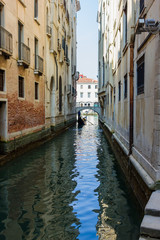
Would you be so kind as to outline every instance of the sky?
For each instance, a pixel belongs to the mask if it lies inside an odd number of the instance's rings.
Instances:
[[[97,18],[98,4],[98,0],[80,0],[81,8],[81,9],[77,14],[77,71],[86,76],[89,78],[92,78],[97,80],[98,70],[98,29]]]

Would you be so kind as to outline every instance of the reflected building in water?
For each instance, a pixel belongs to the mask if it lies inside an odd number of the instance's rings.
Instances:
[[[74,191],[76,184],[75,177],[78,173],[75,169],[75,156],[73,144],[74,139],[70,136],[64,137],[62,142],[61,137],[57,138],[56,141],[50,142],[31,153],[28,153],[23,159],[19,159],[16,161],[16,165],[12,165],[8,173],[2,169],[3,174],[0,174],[4,181],[1,182],[0,187],[1,196],[0,201],[1,222],[0,225],[0,239],[7,239],[5,240],[13,239],[20,240],[24,238],[30,240],[35,238],[38,239],[76,239],[79,234],[78,227],[80,224],[79,219],[77,219],[76,214],[73,210],[73,204],[76,200],[76,197],[79,191]],[[48,151],[48,146],[51,149]]]

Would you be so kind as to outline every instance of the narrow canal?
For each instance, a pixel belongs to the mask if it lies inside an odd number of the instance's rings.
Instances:
[[[88,124],[81,128],[73,127],[51,141],[36,149],[23,155],[0,169],[0,240],[89,240],[99,239],[102,240],[138,240],[141,217],[135,203],[116,162],[115,158],[101,130],[98,126],[98,121],[97,117],[90,117]]]

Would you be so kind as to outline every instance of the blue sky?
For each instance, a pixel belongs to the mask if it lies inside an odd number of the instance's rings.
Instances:
[[[97,79],[98,72],[97,68],[98,64],[98,34],[97,15],[98,5],[98,0],[80,0],[81,8],[81,9],[77,14],[77,43],[78,41],[77,48],[77,66],[78,64],[77,71],[78,71],[83,74],[90,78]]]

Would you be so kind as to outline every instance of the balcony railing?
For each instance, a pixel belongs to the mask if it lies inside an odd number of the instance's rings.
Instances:
[[[1,26],[0,27],[0,50],[2,53],[3,54],[7,57],[11,56],[13,52],[13,41],[12,34],[7,31],[6,29]]]
[[[23,66],[28,67],[30,64],[30,48],[26,45],[23,43],[18,43],[20,44],[19,47],[19,55],[18,64],[21,65],[25,65]]]
[[[46,28],[46,32],[49,37],[52,35],[52,28],[51,27],[47,25]]]
[[[35,68],[34,73],[37,74],[42,75],[43,73],[43,60],[40,56],[36,55],[35,58]]]

